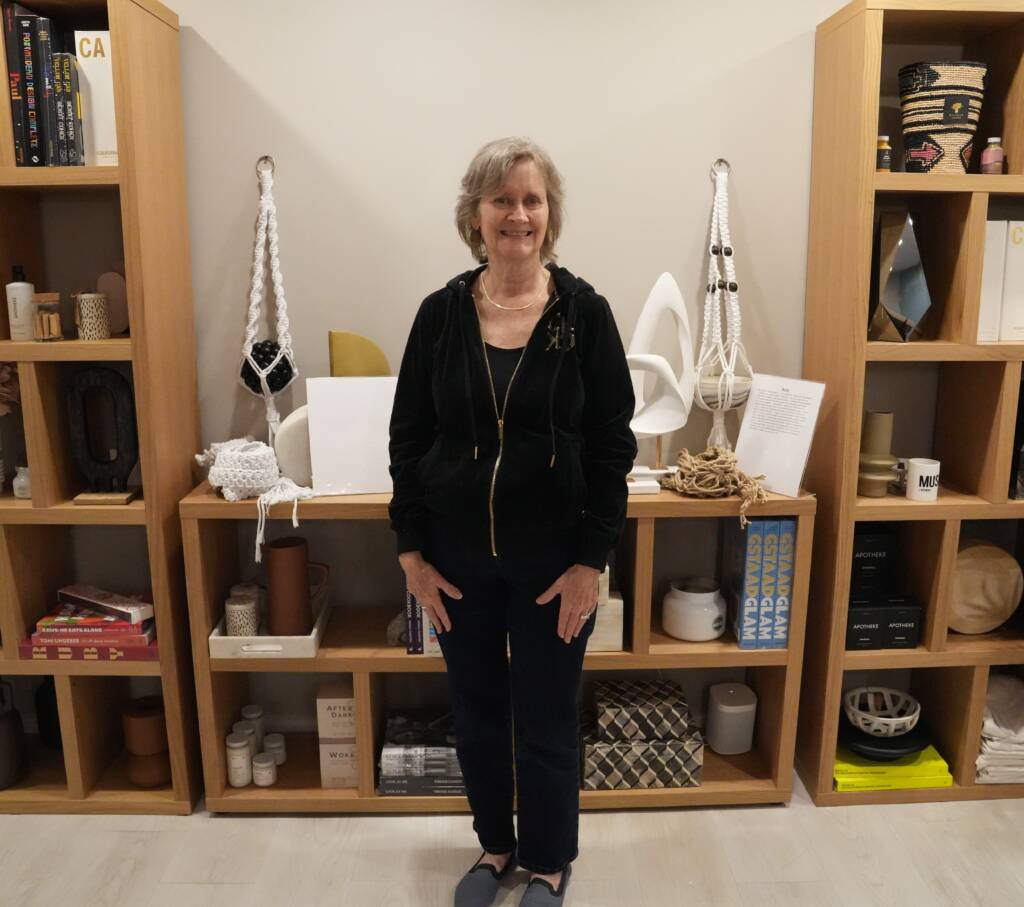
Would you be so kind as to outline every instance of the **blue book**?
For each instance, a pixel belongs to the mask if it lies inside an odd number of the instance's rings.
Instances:
[[[721,586],[730,608],[733,629],[739,648],[748,649],[757,648],[757,633],[763,529],[764,520],[752,520],[744,530],[740,528],[737,520],[731,518],[724,523],[723,548],[723,574]]]
[[[775,519],[764,521],[758,615],[757,648],[772,648],[774,644],[774,615],[777,590],[780,520]]]
[[[796,519],[787,518],[780,521],[778,571],[775,606],[773,642],[775,647],[788,648],[789,615],[792,597],[796,533]]]

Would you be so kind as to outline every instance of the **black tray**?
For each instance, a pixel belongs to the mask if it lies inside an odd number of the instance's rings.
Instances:
[[[851,751],[868,759],[880,762],[887,762],[917,753],[927,748],[933,741],[926,729],[919,723],[910,731],[904,734],[892,737],[880,737],[869,734],[854,726],[843,710],[840,717],[839,742]]]

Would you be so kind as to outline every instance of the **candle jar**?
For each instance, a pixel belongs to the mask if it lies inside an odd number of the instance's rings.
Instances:
[[[277,779],[277,765],[274,755],[270,753],[260,752],[253,760],[253,766],[252,770],[253,782],[256,786],[263,787],[268,787],[273,785]]]
[[[78,331],[78,340],[102,340],[111,338],[106,297],[102,294],[96,293],[79,293],[75,298],[75,320]]]
[[[257,753],[256,743],[255,726],[253,722],[244,719],[234,723],[232,727],[232,732],[236,734],[241,734],[247,737],[250,749],[250,758],[254,757]]]
[[[242,719],[251,722],[254,727],[256,743],[256,750],[258,754],[264,751],[264,714],[262,706],[255,704],[251,704],[244,707],[241,712]]]
[[[252,761],[250,745],[248,735],[233,733],[226,737],[227,776],[230,786],[238,788],[248,786],[252,781]]]
[[[60,293],[42,293],[33,295],[33,327],[34,341],[58,341],[63,339],[60,312]]]
[[[275,761],[278,766],[283,765],[286,761],[286,745],[284,735],[279,733],[272,733],[266,735],[264,739],[265,752],[269,753],[275,757]]]

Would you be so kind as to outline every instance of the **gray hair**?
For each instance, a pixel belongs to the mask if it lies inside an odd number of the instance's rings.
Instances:
[[[462,189],[456,204],[455,219],[458,232],[478,262],[486,262],[486,251],[480,231],[472,228],[470,222],[472,217],[477,214],[480,202],[483,196],[497,192],[513,166],[524,160],[533,161],[540,171],[544,180],[549,214],[547,230],[540,251],[541,261],[556,261],[554,247],[560,234],[563,221],[563,190],[561,176],[546,152],[528,138],[508,137],[487,143],[476,154],[470,163],[461,183]]]

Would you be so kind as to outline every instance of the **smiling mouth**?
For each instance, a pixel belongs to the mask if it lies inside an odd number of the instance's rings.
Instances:
[[[526,237],[533,235],[533,231],[501,231],[502,235],[515,238]]]

